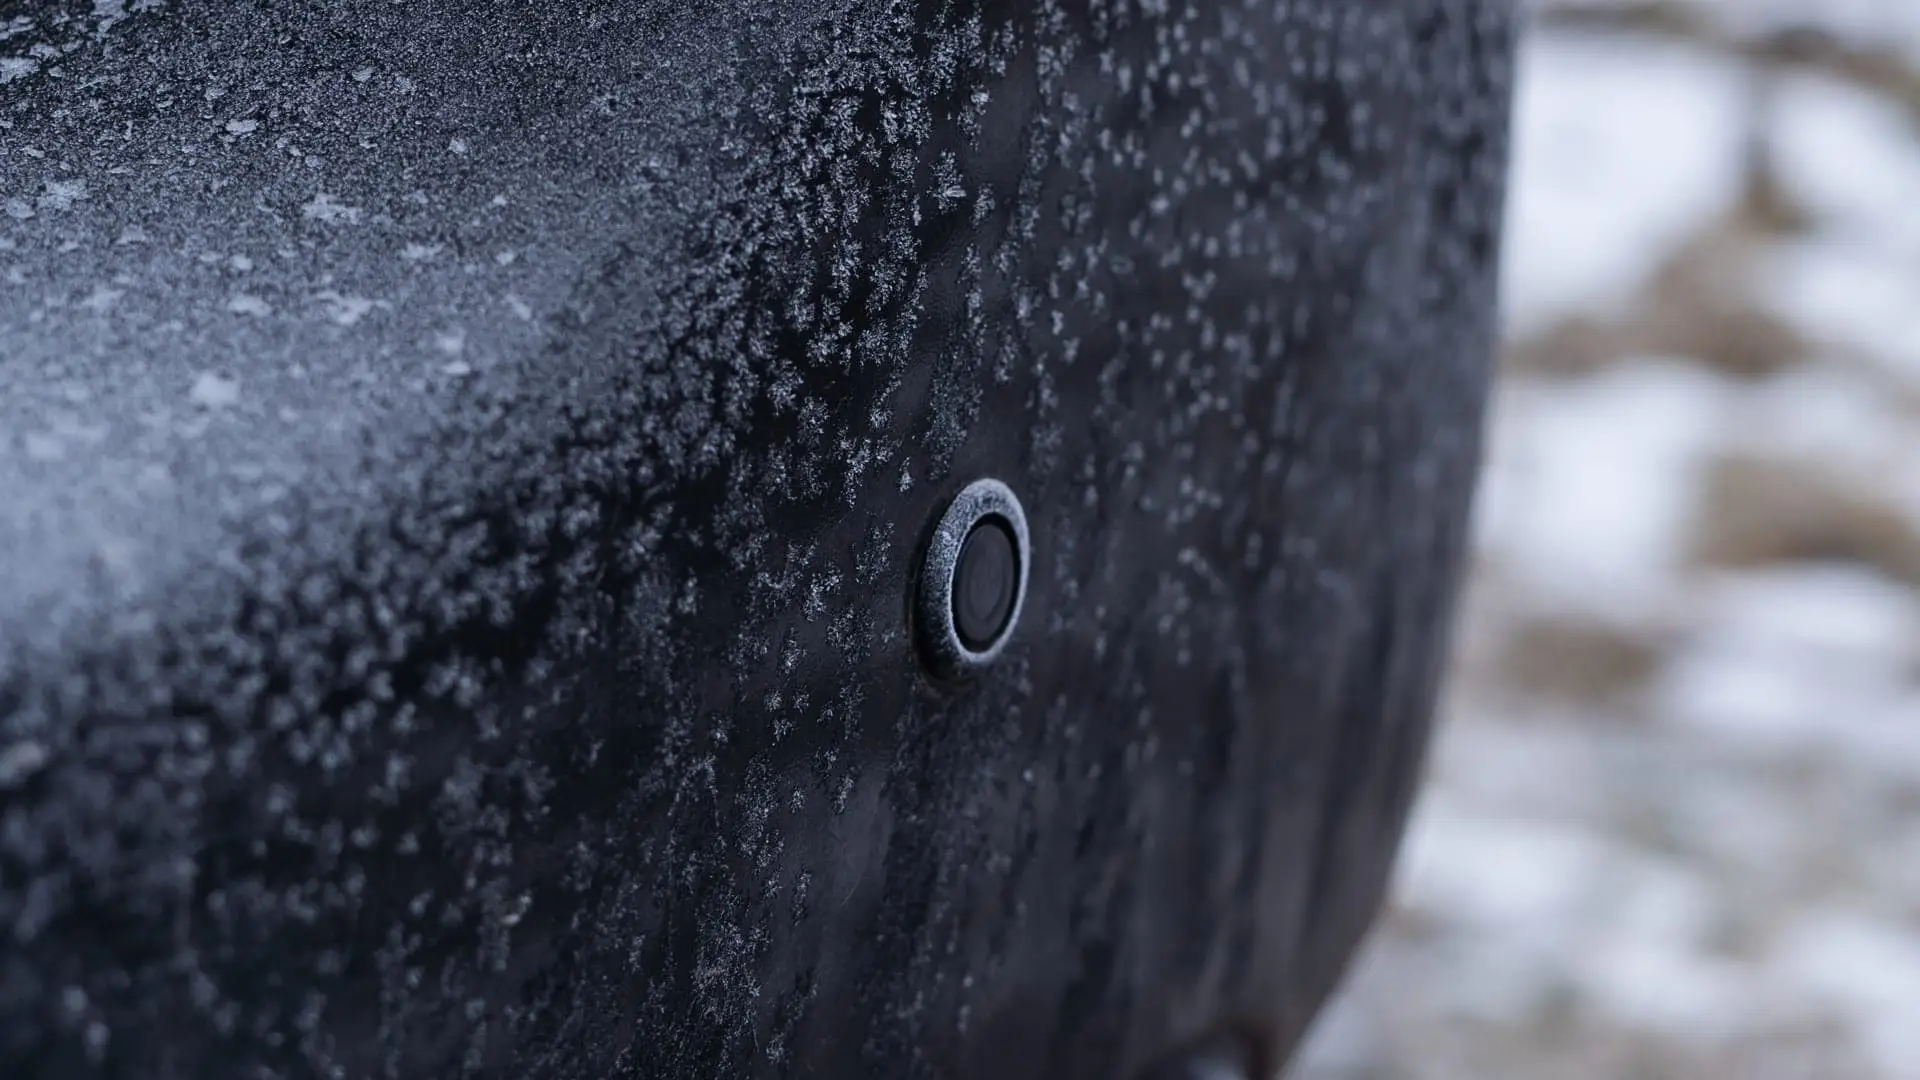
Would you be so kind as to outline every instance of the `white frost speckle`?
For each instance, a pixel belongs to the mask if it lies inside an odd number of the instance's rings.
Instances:
[[[92,14],[96,21],[95,32],[96,36],[105,35],[116,25],[127,17],[126,0],[93,0]]]
[[[518,257],[517,253],[511,250],[504,250],[497,253],[494,257],[494,261],[500,266],[505,267],[514,263]]]
[[[196,378],[189,392],[189,400],[194,404],[206,409],[220,409],[232,407],[240,401],[240,385],[238,381],[212,372],[202,372]]]
[[[89,296],[79,303],[82,308],[98,313],[104,313],[112,308],[123,295],[125,291],[102,285],[95,288]]]
[[[235,119],[227,122],[225,126],[226,132],[233,135],[243,135],[250,134],[258,130],[259,122],[254,119]]]
[[[409,243],[402,249],[401,258],[410,262],[421,262],[431,260],[438,256],[443,249],[442,245],[432,244]]]
[[[272,314],[272,307],[265,301],[251,294],[239,293],[230,298],[227,305],[227,310],[232,313],[252,317],[264,317]]]
[[[230,258],[229,265],[235,271],[244,273],[252,271],[255,265],[252,259],[244,255],[235,255]]]
[[[46,185],[46,191],[38,200],[38,205],[43,209],[62,211],[70,209],[75,202],[86,200],[89,196],[87,187],[84,181],[71,180],[67,181],[49,181]]]
[[[456,378],[468,376],[472,374],[474,370],[471,364],[464,360],[452,360],[443,365],[441,369],[443,373]]]
[[[31,739],[24,739],[7,746],[4,750],[0,750],[0,788],[10,788],[35,774],[46,765],[51,756],[43,743]]]
[[[436,333],[433,339],[433,347],[438,351],[449,356],[459,356],[465,350],[465,334],[463,330],[455,329]]]
[[[329,290],[316,295],[325,307],[327,319],[341,326],[348,327],[356,325],[377,306],[375,301],[359,296],[344,295],[335,291]]]
[[[0,86],[33,75],[38,69],[39,65],[37,60],[27,57],[0,57]]]
[[[465,140],[457,137],[451,140],[448,147],[449,151],[456,155],[466,155],[469,151],[469,147]]]
[[[305,218],[319,221],[325,224],[356,224],[362,217],[362,209],[340,203],[330,194],[323,192],[316,196],[302,207],[302,213]]]
[[[50,434],[35,431],[24,436],[23,443],[26,455],[31,460],[39,462],[55,461],[64,457],[64,444],[56,437]]]

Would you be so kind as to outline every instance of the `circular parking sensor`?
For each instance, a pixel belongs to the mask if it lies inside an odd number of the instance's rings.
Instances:
[[[981,650],[991,647],[1007,627],[1013,608],[1019,571],[1014,539],[1003,518],[991,517],[973,527],[962,547],[955,571],[952,593],[954,619],[961,643],[970,649]]]
[[[1024,511],[1010,489],[997,480],[983,479],[966,486],[946,509],[929,541],[916,596],[917,630],[925,660],[935,675],[950,679],[964,678],[992,661],[1002,652],[1019,618],[1029,576],[1029,535]]]

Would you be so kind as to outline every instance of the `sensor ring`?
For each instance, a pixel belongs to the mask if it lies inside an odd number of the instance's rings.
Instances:
[[[1031,571],[1031,544],[1027,520],[1019,500],[1003,482],[988,478],[969,483],[950,503],[929,539],[920,574],[916,600],[917,630],[925,663],[936,676],[950,680],[966,679],[994,661],[1005,649],[1020,619]]]

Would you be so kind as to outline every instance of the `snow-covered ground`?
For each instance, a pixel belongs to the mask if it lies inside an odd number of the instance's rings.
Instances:
[[[1706,0],[1661,4],[1560,0],[1581,18],[1542,23],[1525,46],[1507,269],[1509,345],[1479,517],[1478,558],[1430,785],[1412,827],[1391,911],[1293,1073],[1297,1080],[1720,1080],[1915,1080],[1920,1077],[1920,213],[1920,0]]]

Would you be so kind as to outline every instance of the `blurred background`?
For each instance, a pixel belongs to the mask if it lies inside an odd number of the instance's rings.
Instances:
[[[1505,284],[1507,340],[1479,512],[1478,549],[1440,738],[1388,914],[1292,1075],[1298,1080],[1920,1079],[1920,478],[1920,0],[1533,2],[1520,82]]]

